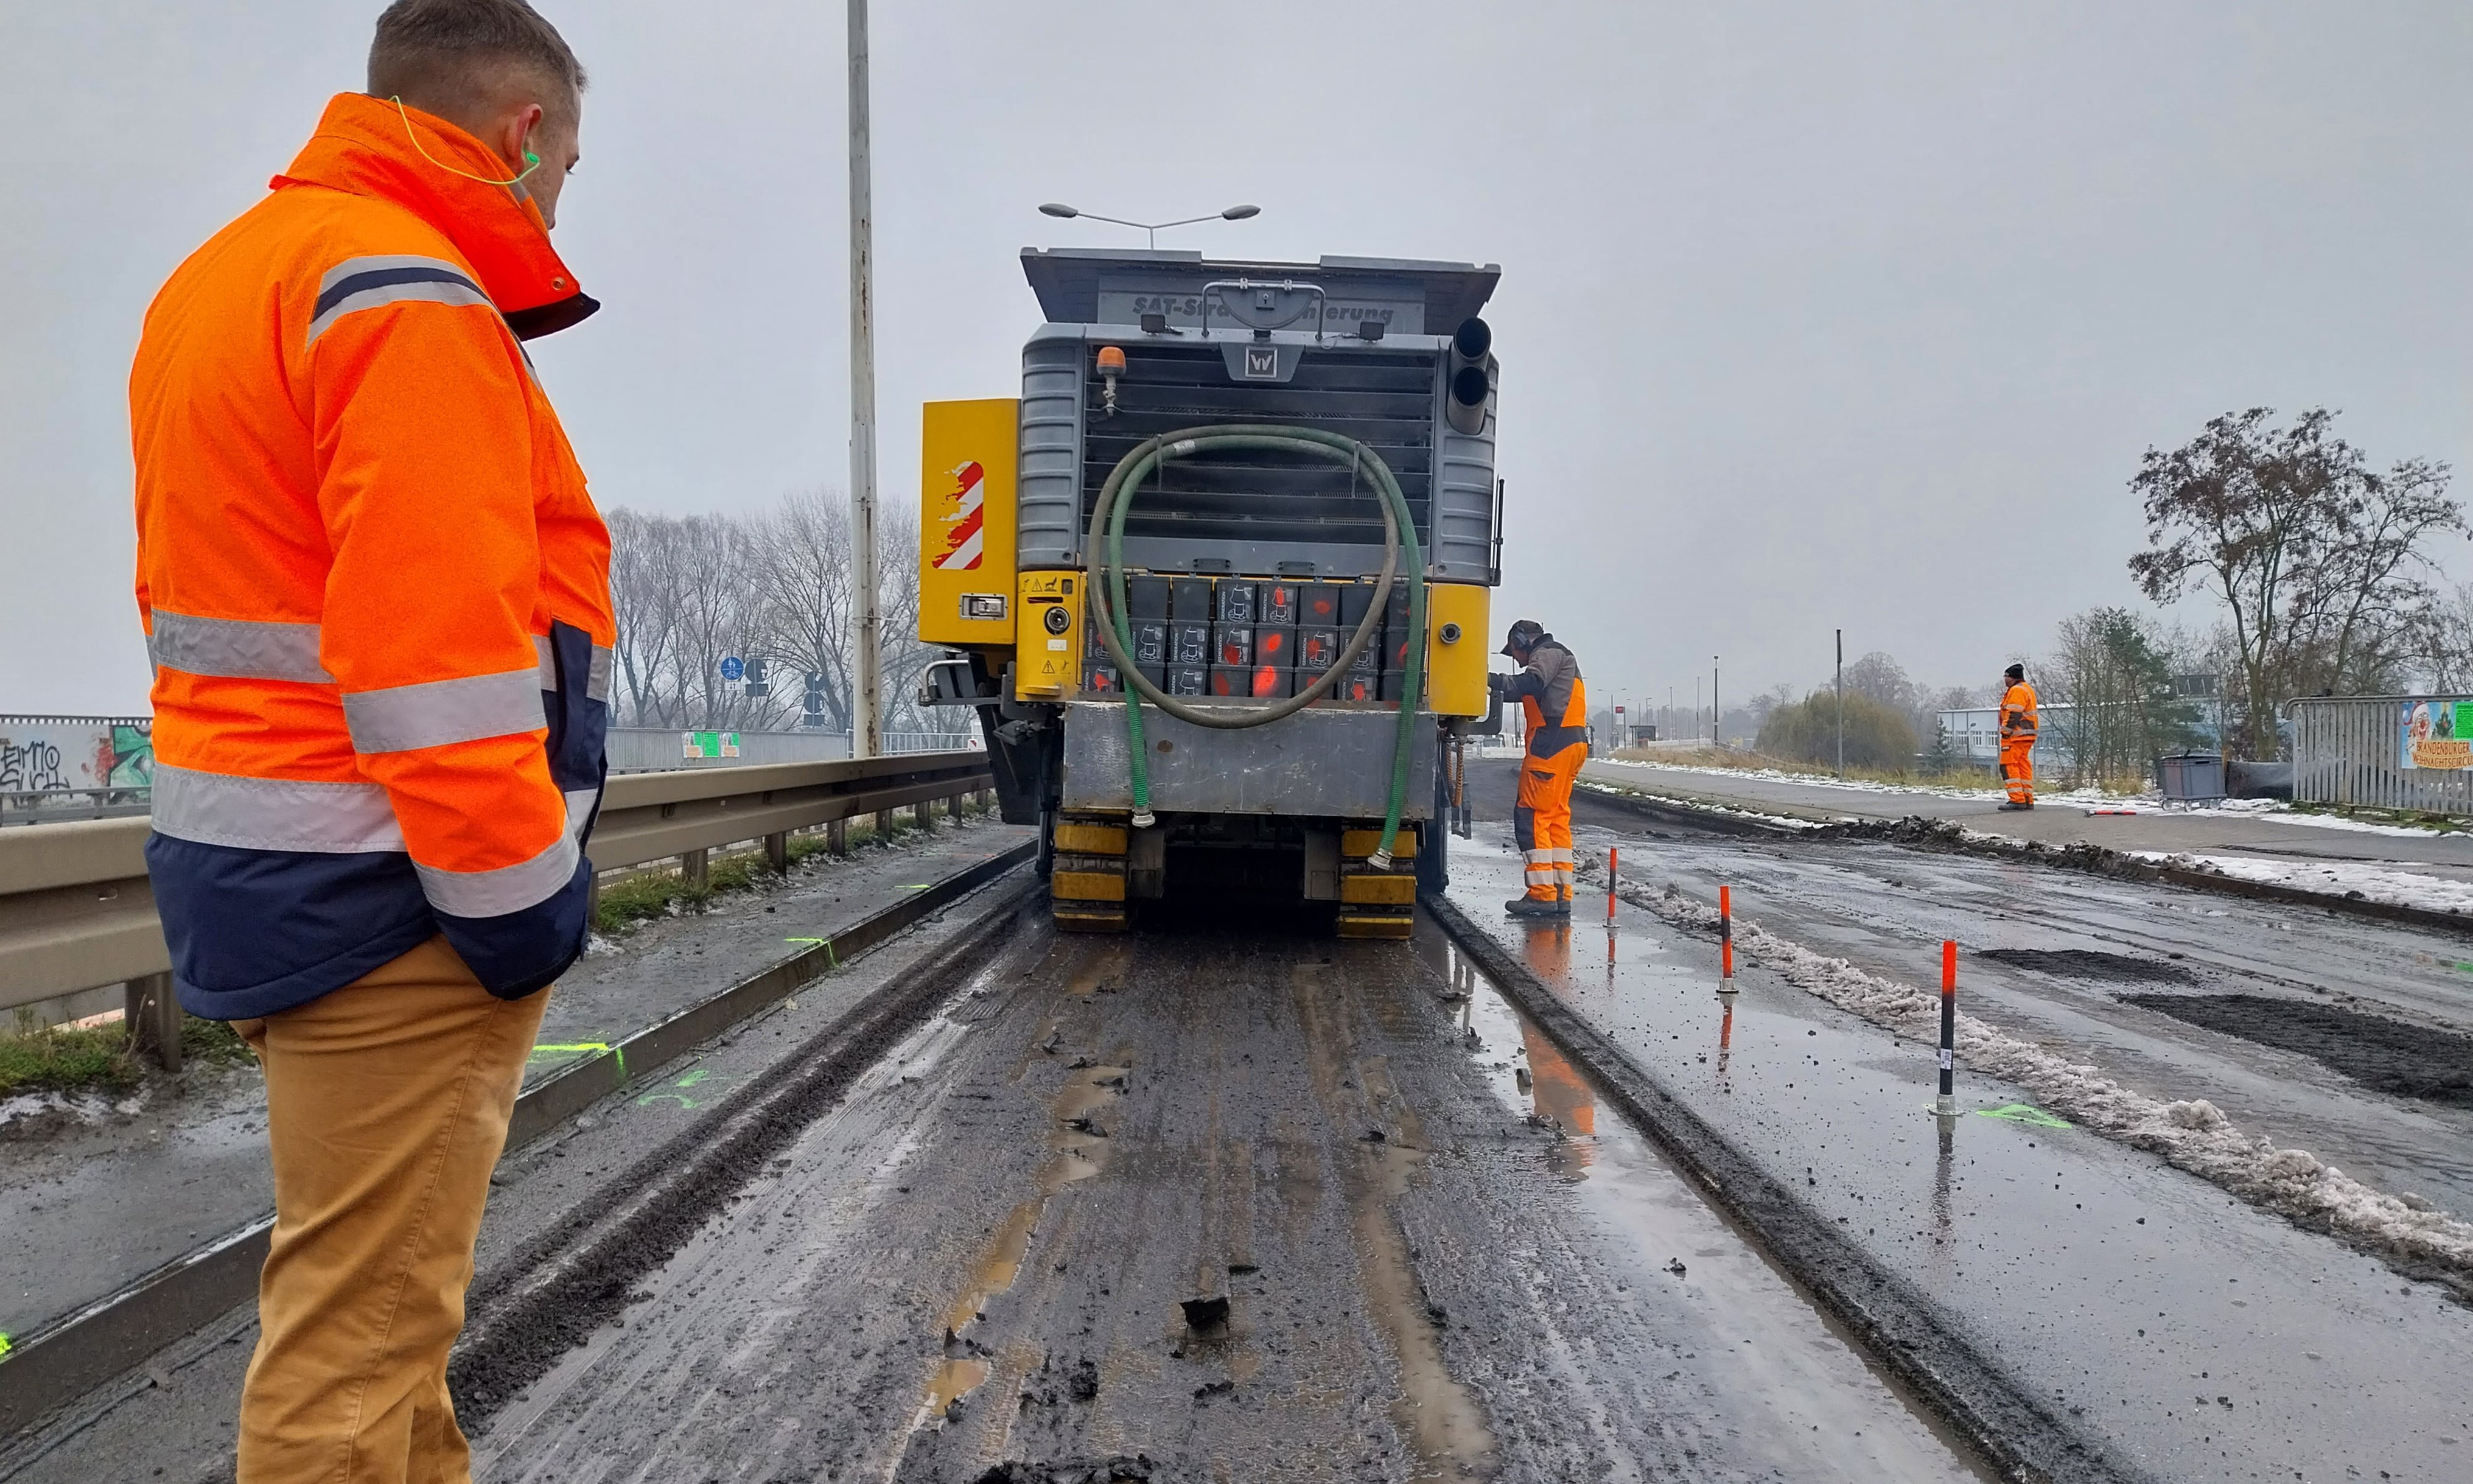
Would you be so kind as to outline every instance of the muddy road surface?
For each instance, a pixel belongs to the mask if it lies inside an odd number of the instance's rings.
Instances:
[[[1061,938],[1030,913],[948,1002],[635,1289],[625,1313],[503,1405],[475,1438],[480,1476],[494,1480],[728,1479],[1959,1479],[1978,1475],[1663,1165],[1436,936],[1409,945],[1334,944],[1297,926],[1182,922],[1131,939]]]

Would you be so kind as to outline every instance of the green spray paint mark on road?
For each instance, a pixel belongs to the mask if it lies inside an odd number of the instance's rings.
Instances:
[[[788,943],[823,945],[827,951],[828,966],[834,969],[838,969],[837,953],[830,939],[807,937],[794,937],[783,939]]]
[[[911,884],[903,884],[900,889],[910,890],[924,890],[930,889],[931,883],[913,883]]]
[[[642,1107],[662,1101],[673,1102],[684,1110],[692,1111],[700,1106],[699,1100],[676,1091],[658,1091],[643,1095],[636,1100],[636,1106]],[[693,1089],[713,1075],[709,1068],[696,1067],[675,1081],[671,1086],[676,1089]]]
[[[12,1348],[10,1336],[4,1332],[0,1332],[0,1357],[5,1357],[9,1354]]]
[[[620,1080],[624,1081],[626,1077],[623,1048],[601,1042],[583,1043],[550,1043],[537,1044],[528,1055],[528,1060],[547,1054],[563,1054],[580,1056],[603,1052],[611,1053],[614,1058]]]
[[[1995,1109],[1978,1111],[1977,1115],[2015,1122],[2042,1128],[2070,1128],[2070,1123],[2031,1105],[2014,1103]]]

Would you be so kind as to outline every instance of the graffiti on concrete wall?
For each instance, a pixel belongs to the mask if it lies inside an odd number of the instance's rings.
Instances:
[[[140,790],[151,788],[154,759],[150,720],[122,718],[0,717],[0,794]]]

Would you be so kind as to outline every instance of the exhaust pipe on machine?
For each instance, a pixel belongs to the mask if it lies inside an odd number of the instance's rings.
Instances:
[[[1472,436],[1482,432],[1485,419],[1485,405],[1493,385],[1490,359],[1491,329],[1481,318],[1471,317],[1462,323],[1453,336],[1446,415],[1447,421],[1455,431]]]

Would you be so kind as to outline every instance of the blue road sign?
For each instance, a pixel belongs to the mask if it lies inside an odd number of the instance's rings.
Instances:
[[[736,682],[742,679],[745,673],[745,664],[738,657],[731,656],[724,658],[721,662],[721,673],[724,681]]]

